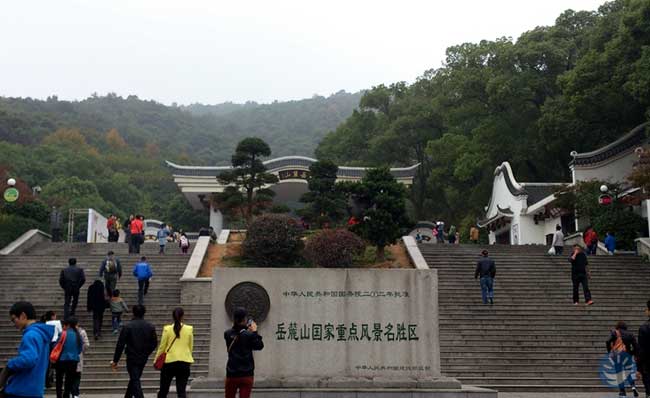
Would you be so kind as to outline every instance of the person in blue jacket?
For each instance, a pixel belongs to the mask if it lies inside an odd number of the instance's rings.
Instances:
[[[65,341],[59,359],[56,364],[56,390],[57,398],[70,398],[74,387],[77,375],[76,373],[77,367],[83,348],[83,341],[77,328],[78,322],[75,317],[70,317],[63,322],[64,331],[66,335]]]
[[[612,232],[607,232],[606,239],[605,237],[604,244],[611,255],[615,252],[616,246],[616,240]]]
[[[137,278],[138,282],[138,304],[144,305],[144,297],[147,293],[149,288],[149,283],[150,279],[153,275],[150,264],[145,260],[147,260],[145,256],[142,256],[140,262],[136,263],[133,269],[133,275]]]
[[[16,328],[24,332],[18,349],[18,355],[9,360],[3,372],[9,375],[4,391],[4,396],[8,398],[13,397],[42,398],[44,394],[46,373],[48,367],[51,341],[54,335],[54,326],[36,322],[36,313],[32,304],[28,302],[15,302],[9,311],[12,322]]]

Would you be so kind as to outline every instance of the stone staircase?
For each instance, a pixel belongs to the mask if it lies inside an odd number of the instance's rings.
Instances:
[[[599,361],[605,354],[605,343],[610,331],[618,320],[625,320],[636,336],[640,324],[645,321],[644,307],[650,296],[650,265],[635,256],[605,256],[589,257],[592,276],[590,287],[595,304],[589,308],[584,305],[584,297],[581,290],[580,307],[573,306],[570,267],[566,256],[551,257],[545,254],[547,248],[539,246],[513,246],[445,245],[423,244],[419,247],[429,266],[438,270],[439,281],[441,364],[443,374],[459,379],[462,383],[504,391],[559,392],[604,392],[608,390],[601,382],[598,375]],[[474,269],[482,249],[487,249],[497,265],[495,284],[495,305],[482,305],[479,282],[474,279]]]
[[[98,274],[99,268],[108,250],[113,250],[120,259],[123,267],[123,278],[117,283],[122,295],[129,306],[137,303],[137,283],[131,272],[133,266],[141,255],[145,255],[152,266],[154,275],[145,302],[147,308],[146,319],[154,324],[160,337],[163,325],[172,323],[172,310],[180,304],[180,285],[178,281],[184,270],[190,255],[182,255],[177,245],[168,245],[166,255],[158,255],[158,245],[154,243],[144,243],[140,255],[129,255],[127,245],[118,243],[103,244],[45,243],[36,246],[23,255],[0,256],[0,307],[6,314],[14,301],[25,300],[34,303],[38,316],[48,310],[54,310],[61,318],[63,311],[63,293],[58,284],[59,271],[66,266],[68,257],[76,257],[80,267],[85,269],[87,281],[81,291],[77,313],[81,326],[85,328],[91,340],[91,347],[86,355],[81,385],[81,393],[124,394],[128,381],[124,354],[120,363],[120,369],[114,373],[109,366],[112,359],[117,337],[111,334],[109,309],[105,312],[102,332],[103,338],[94,342],[92,335],[92,316],[86,310],[86,300],[87,288]],[[194,362],[191,378],[207,375],[208,366],[210,329],[210,306],[202,305],[184,306],[186,322],[194,326]],[[9,358],[15,355],[20,336],[6,316],[5,322],[0,322],[0,367],[4,366]],[[145,370],[142,380],[145,393],[157,392],[159,384],[159,373],[153,369],[153,353],[151,363]],[[130,314],[124,314],[123,321],[131,319]]]

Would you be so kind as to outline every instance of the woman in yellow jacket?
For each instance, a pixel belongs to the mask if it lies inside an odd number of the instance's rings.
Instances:
[[[164,366],[161,371],[160,382],[160,388],[158,394],[158,398],[165,398],[168,394],[172,379],[176,378],[176,384],[177,396],[180,398],[186,398],[186,388],[190,373],[190,366],[194,361],[192,356],[193,346],[193,327],[183,323],[184,311],[179,307],[173,310],[173,324],[164,326],[161,341],[155,356],[157,359],[163,352],[167,352]]]

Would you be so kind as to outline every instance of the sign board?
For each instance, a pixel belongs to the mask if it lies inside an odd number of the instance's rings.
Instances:
[[[13,187],[9,187],[11,188],[7,188],[4,192],[4,200],[7,202],[11,203],[17,201],[19,197],[19,190]]]
[[[233,325],[229,315],[235,307],[243,307],[260,321],[258,330],[264,341],[264,350],[255,353],[256,379],[277,380],[289,378],[311,379],[317,384],[336,378],[370,380],[377,378],[423,380],[440,377],[437,290],[437,274],[435,270],[290,269],[223,268],[214,270],[212,288],[212,332],[210,352],[210,378],[224,378],[227,354],[223,332]]]
[[[278,173],[278,176],[279,180],[296,179],[304,179],[306,180],[309,176],[309,172],[304,170],[283,170]]]
[[[603,194],[599,196],[599,204],[605,206],[610,205],[613,203],[613,199],[611,195],[605,194]]]

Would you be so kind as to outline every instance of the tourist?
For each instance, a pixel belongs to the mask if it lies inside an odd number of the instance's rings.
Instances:
[[[71,258],[68,260],[69,266],[60,272],[59,285],[64,291],[64,320],[71,316],[75,315],[76,309],[78,302],[80,288],[85,284],[85,274],[83,269],[76,266],[76,258]]]
[[[50,223],[51,231],[52,239],[51,237],[52,242],[62,242],[62,216],[60,211],[53,205],[50,215]]]
[[[115,256],[113,251],[109,251],[106,258],[102,262],[99,272],[99,276],[104,278],[105,286],[107,295],[110,297],[112,296],[112,292],[116,289],[118,280],[122,277],[122,269],[120,259]]]
[[[211,243],[216,243],[218,239],[218,237],[212,226],[211,226],[207,229],[209,230],[210,242]]]
[[[432,234],[435,241],[437,243],[439,242],[438,238],[438,234],[439,234],[437,226],[433,228],[432,229]]]
[[[588,281],[591,276],[588,266],[588,260],[580,245],[576,244],[573,247],[573,252],[569,259],[571,263],[572,267],[573,298],[574,305],[579,305],[579,287],[582,283],[586,305],[592,305],[593,303],[588,285]]]
[[[416,242],[416,243],[421,244],[422,242],[422,237],[418,231],[415,238]]]
[[[130,223],[130,227],[132,247],[132,253],[140,253],[140,247],[144,240],[143,234],[144,232],[144,225],[142,219],[144,218],[138,214]]]
[[[233,313],[234,323],[232,328],[225,331],[224,335],[228,356],[226,371],[225,394],[225,398],[235,398],[238,390],[240,398],[246,398],[250,397],[254,381],[254,363],[253,350],[262,350],[264,346],[262,338],[257,332],[257,325],[252,319],[248,319],[246,310],[242,308],[238,308]]]
[[[478,244],[479,238],[479,229],[476,227],[478,226],[473,225],[470,229],[470,242],[474,244]]]
[[[460,233],[458,230],[455,235],[455,244],[458,245],[460,244]]]
[[[87,298],[87,311],[92,312],[93,324],[93,335],[95,340],[101,339],[101,329],[103,322],[103,317],[106,306],[106,295],[104,285],[99,277],[88,287]]]
[[[614,234],[610,232],[607,232],[606,237],[604,241],[604,244],[607,249],[607,250],[610,255],[613,255],[616,249],[616,240]]]
[[[58,360],[55,365],[56,369],[56,392],[57,398],[71,398],[74,385],[76,379],[77,367],[83,347],[83,342],[77,327],[77,319],[73,317],[65,319],[63,324],[65,332],[61,334],[59,340],[63,339],[63,347]]]
[[[451,225],[448,234],[448,240],[449,244],[454,244],[456,241],[456,229],[455,225]]]
[[[106,226],[108,231],[108,242],[117,242],[119,238],[119,234],[117,231],[116,220],[116,216],[112,214],[108,218]]]
[[[165,247],[167,243],[167,239],[170,235],[170,231],[166,228],[165,224],[161,224],[160,228],[157,232],[157,238],[159,242],[160,250],[159,249],[159,254],[164,254],[165,250]]]
[[[587,255],[595,255],[597,251],[598,243],[598,236],[595,230],[590,226],[585,231],[583,239],[587,248]]]
[[[639,330],[638,337],[639,352],[637,357],[638,361],[639,371],[641,374],[646,393],[646,397],[650,397],[650,300],[648,300],[646,304],[645,313],[647,319],[646,323],[641,326]]]
[[[437,228],[438,232],[437,237],[438,243],[444,243],[445,239],[444,238],[444,222],[440,221],[439,221],[437,225]]]
[[[128,307],[125,301],[120,297],[120,293],[119,289],[116,289],[113,296],[110,299],[111,319],[112,333],[116,335],[122,325],[121,318],[124,311],[128,311]]]
[[[138,304],[144,305],[144,296],[148,293],[150,279],[153,275],[150,264],[147,261],[146,257],[144,255],[137,264],[136,263],[133,269],[133,274],[136,278],[138,282]]]
[[[633,334],[627,331],[627,326],[625,322],[619,321],[611,332],[609,338],[606,343],[607,350],[614,363],[615,367],[617,380],[619,387],[619,396],[626,396],[625,383],[627,376],[624,367],[622,366],[625,359],[623,356],[624,352],[632,358],[638,356],[638,347],[637,342]],[[632,389],[634,397],[638,397],[639,395],[634,382],[634,376],[630,376],[630,385]]]
[[[489,258],[487,249],[481,252],[482,258],[477,263],[475,271],[475,279],[480,278],[480,282],[483,304],[487,304],[489,299],[490,304],[494,304],[494,292],[493,288],[494,284],[494,280],[496,273],[495,261]]]
[[[54,327],[54,334],[51,341],[50,347],[53,348],[57,341],[59,336],[63,330],[63,326],[60,320],[57,319],[57,314],[53,311],[48,311],[42,316],[41,321],[46,324]],[[46,388],[51,388],[54,383],[54,370],[48,362],[48,367],[46,375],[46,383],[45,381]]]
[[[174,309],[172,315],[174,323],[164,326],[160,343],[155,356],[157,359],[163,352],[167,353],[160,377],[160,388],[158,394],[158,398],[165,398],[168,394],[172,379],[176,379],[176,392],[178,397],[182,398],[186,397],[186,388],[190,373],[190,366],[194,362],[192,354],[193,350],[193,327],[183,323],[184,315],[184,310],[179,307]]]
[[[32,304],[28,302],[15,302],[9,310],[11,321],[16,328],[22,332],[22,337],[18,349],[18,355],[10,359],[2,371],[1,379],[8,378],[2,392],[6,397],[44,397],[44,383],[48,367],[51,343],[54,333],[54,326],[36,322],[36,313]]]
[[[562,227],[560,225],[556,225],[556,231],[554,234],[552,244],[553,247],[555,252],[555,255],[561,255],[563,254],[564,242],[564,235],[562,231]]]
[[[73,385],[72,392],[73,397],[78,398],[80,395],[80,385],[83,368],[84,354],[90,347],[90,342],[86,331],[81,327],[77,324],[77,330],[82,341],[82,351],[79,356],[79,361],[77,365],[75,377]]]
[[[124,224],[125,239],[125,243],[129,244],[128,245],[128,252],[129,254],[133,253],[133,244],[131,236],[131,223],[134,219],[134,215],[132,213]]]
[[[180,247],[183,254],[187,254],[190,246],[190,243],[188,238],[186,234],[183,232],[180,237],[179,240],[179,247]]]
[[[113,370],[117,369],[122,354],[126,347],[126,368],[129,375],[129,381],[125,395],[127,397],[144,398],[142,390],[140,378],[147,363],[150,355],[156,348],[157,344],[157,337],[155,327],[150,323],[144,320],[144,316],[146,311],[145,307],[141,305],[135,305],[133,308],[133,319],[124,326],[120,332],[111,366]]]

